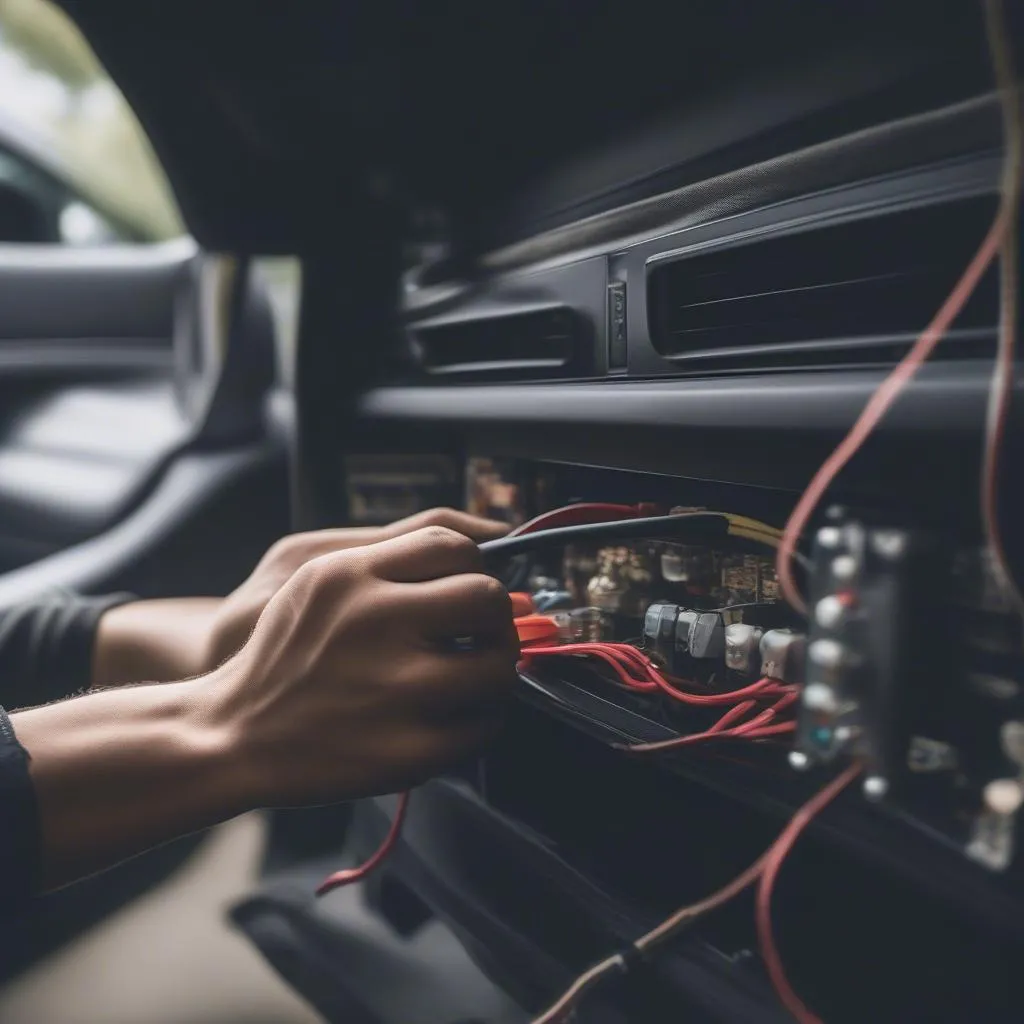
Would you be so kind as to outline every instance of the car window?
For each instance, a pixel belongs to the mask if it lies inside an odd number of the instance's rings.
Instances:
[[[168,183],[132,111],[72,21],[48,0],[0,0],[0,242],[48,242],[71,245],[159,241],[181,235],[184,229]]]

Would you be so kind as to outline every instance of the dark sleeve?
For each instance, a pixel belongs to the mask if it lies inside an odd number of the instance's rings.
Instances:
[[[100,617],[111,608],[135,599],[132,595],[124,593],[100,596],[85,596],[64,590],[52,590],[22,604],[0,610],[0,703],[11,709],[40,705],[81,691],[90,685],[95,634]]]
[[[91,597],[57,589],[11,608],[0,609],[0,699],[6,707],[15,708],[43,704],[87,688],[91,682],[92,658],[96,627],[103,612],[134,599],[129,593]],[[35,796],[29,772],[29,756],[17,739],[5,709],[0,706],[0,916],[23,905],[39,888],[40,840]]]
[[[40,838],[34,791],[28,771],[28,755],[17,739],[10,721],[4,709],[0,706],[0,920],[7,912],[17,909],[39,890]]]

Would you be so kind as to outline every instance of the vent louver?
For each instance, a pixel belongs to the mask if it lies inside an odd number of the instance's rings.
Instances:
[[[414,360],[427,374],[451,377],[494,377],[521,379],[553,378],[579,375],[587,369],[590,359],[586,321],[570,308],[559,306],[537,310],[477,317],[414,326],[411,331],[411,348]]]
[[[996,201],[983,198],[873,215],[840,223],[752,240],[651,266],[648,277],[648,315],[651,340],[658,353],[675,360],[693,360],[701,368],[800,366],[894,362],[930,320],[963,271],[990,226]],[[988,351],[998,316],[996,274],[989,272],[939,348],[940,357],[972,356]]]

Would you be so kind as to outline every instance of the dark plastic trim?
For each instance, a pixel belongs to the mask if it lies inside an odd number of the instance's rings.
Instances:
[[[596,425],[627,425],[631,427],[826,432],[848,428],[886,372],[882,370],[861,369],[798,373],[763,374],[694,380],[609,381],[572,384],[469,385],[453,387],[386,387],[367,392],[357,406],[360,418],[376,421],[460,425],[468,432],[475,425],[521,424],[563,429]],[[886,430],[917,433],[975,431],[983,414],[991,365],[978,359],[954,364],[926,366],[906,390],[886,423]]]

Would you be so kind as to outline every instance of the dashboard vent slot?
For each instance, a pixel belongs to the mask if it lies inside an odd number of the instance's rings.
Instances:
[[[653,265],[648,274],[648,315],[651,340],[658,353],[675,360],[691,360],[707,368],[834,365],[844,363],[888,363],[896,361],[936,312],[970,260],[989,227],[995,212],[995,200],[985,197],[881,214],[749,240]],[[999,313],[996,274],[990,270],[937,352],[940,358],[988,354]]]
[[[414,359],[423,371],[431,375],[527,379],[554,378],[580,375],[587,368],[590,358],[588,340],[590,335],[587,322],[569,307],[557,306],[542,309],[488,316],[481,316],[417,325],[411,329],[411,348]]]

